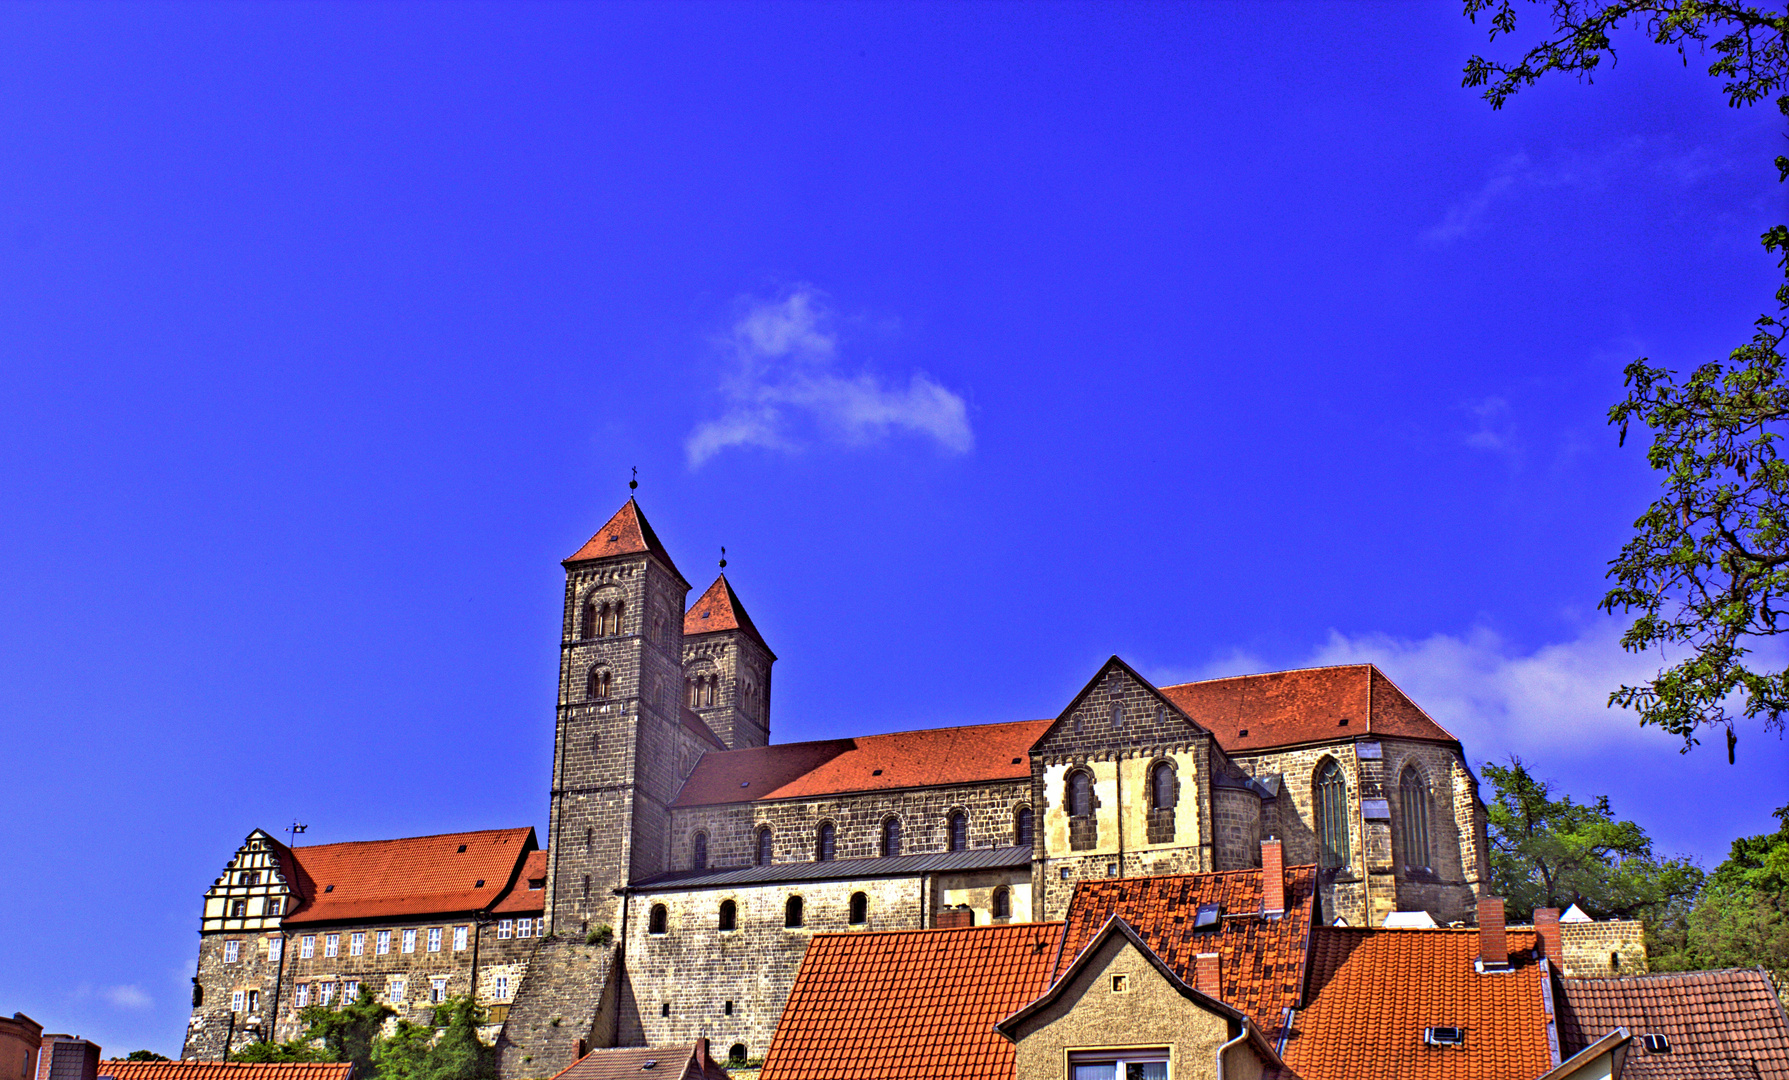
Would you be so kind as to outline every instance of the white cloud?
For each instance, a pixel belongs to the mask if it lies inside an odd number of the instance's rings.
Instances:
[[[1514,429],[1509,417],[1510,411],[1508,403],[1504,398],[1492,397],[1473,404],[1468,409],[1473,415],[1476,421],[1475,429],[1464,436],[1464,444],[1472,449],[1496,453],[1511,452],[1515,449]]]
[[[101,997],[115,1007],[130,1009],[143,1009],[152,1006],[152,1000],[146,992],[136,985],[121,985],[103,989],[100,993]]]
[[[964,399],[922,373],[912,373],[904,386],[890,383],[867,371],[845,374],[837,366],[838,340],[822,298],[813,288],[802,285],[782,300],[753,302],[722,343],[733,358],[733,369],[719,388],[729,404],[722,416],[699,424],[685,441],[689,466],[696,468],[727,449],[752,447],[793,452],[815,438],[853,447],[877,443],[899,433],[927,438],[947,453],[968,453],[974,442]]]

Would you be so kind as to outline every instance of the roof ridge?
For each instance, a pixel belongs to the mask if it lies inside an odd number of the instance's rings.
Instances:
[[[871,931],[828,931],[814,934],[813,939],[826,938],[859,940],[873,937],[891,937],[907,935],[935,935],[976,932],[1007,931],[1047,928],[1062,928],[1067,924],[1063,921],[994,924],[968,927],[937,927]]]
[[[1241,679],[1256,678],[1274,675],[1299,673],[1313,671],[1340,670],[1363,667],[1377,670],[1377,665],[1371,662],[1358,662],[1347,664],[1317,665],[1216,677],[1207,679],[1196,679],[1178,683],[1159,686],[1162,691],[1190,686]]]
[[[807,740],[795,742],[774,742],[762,746],[731,749],[720,752],[729,754],[772,751],[779,749],[822,745],[832,743],[855,743],[863,740],[944,731],[960,731],[1000,726],[1018,726],[1026,724],[1053,722],[1051,718],[1021,721],[999,721],[976,724],[946,725],[935,727]]]
[[[324,847],[347,846],[357,844],[372,844],[487,834],[505,832],[530,831],[534,826],[517,826],[422,835],[365,840],[349,840],[288,847],[292,851],[301,851]],[[305,1064],[303,1063],[282,1063],[286,1064]]]

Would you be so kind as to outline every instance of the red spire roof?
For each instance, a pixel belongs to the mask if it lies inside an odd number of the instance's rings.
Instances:
[[[684,618],[684,636],[729,630],[742,630],[768,652],[768,647],[750,619],[723,572],[691,607]]]
[[[681,580],[681,575],[634,499],[630,497],[620,510],[577,551],[563,562],[568,564],[592,560],[609,556],[648,553],[658,558]]]

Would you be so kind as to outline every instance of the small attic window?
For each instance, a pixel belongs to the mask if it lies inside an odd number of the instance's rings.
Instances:
[[[1124,974],[1115,974],[1111,976],[1111,992],[1116,993],[1127,993],[1130,989],[1128,981],[1128,975]]]
[[[329,893],[333,891],[334,885],[330,884],[325,887],[324,892]]]
[[[883,770],[878,768],[872,771],[872,776],[879,776],[883,774]]]
[[[1338,725],[1340,727],[1345,727],[1349,725],[1349,719],[1345,717],[1339,720]],[[1435,1030],[1459,1030],[1457,1029],[1432,1029]]]
[[[1011,763],[1016,765],[1022,763],[1023,759],[1019,757],[1015,757],[1011,759]]]
[[[1642,1036],[1644,1045],[1648,1053],[1660,1054],[1669,1053],[1671,1049],[1667,1035],[1656,1033],[1649,1033]]]
[[[485,879],[476,879],[474,888],[480,888],[484,887]]]
[[[1218,903],[1205,903],[1197,906],[1193,930],[1197,931],[1217,929],[1221,924],[1222,906]]]
[[[646,1071],[654,1069],[658,1063],[656,1059],[650,1059],[643,1063],[641,1067],[641,1071]]]
[[[1426,1027],[1423,1034],[1424,1045],[1439,1047],[1463,1047],[1466,1033],[1465,1029],[1460,1027]]]
[[[530,878],[528,881],[528,888],[531,890],[540,890],[545,888],[545,878]]]
[[[740,786],[742,789],[749,787],[749,780],[741,782]]]
[[[700,617],[702,619],[706,619],[710,618],[710,613],[707,609],[701,612]]]
[[[460,844],[457,849],[457,853],[465,853],[467,850],[467,844]]]
[[[1238,733],[1239,737],[1247,737],[1249,734],[1249,729],[1245,728],[1241,728]]]
[[[610,534],[608,538],[609,542],[618,542],[620,538],[618,534]]]

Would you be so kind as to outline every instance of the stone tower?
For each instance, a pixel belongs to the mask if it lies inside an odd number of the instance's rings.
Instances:
[[[683,620],[684,693],[686,704],[731,750],[768,745],[771,669],[776,658],[753,624],[723,572],[688,611]]]

